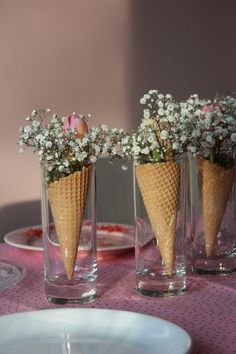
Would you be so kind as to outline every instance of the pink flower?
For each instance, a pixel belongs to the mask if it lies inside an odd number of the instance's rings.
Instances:
[[[80,138],[82,138],[87,132],[88,134],[88,127],[86,122],[84,118],[79,117],[73,114],[68,116],[67,116],[65,121],[64,124],[64,128],[66,132],[69,129],[74,129],[76,132],[76,136]]]
[[[204,105],[202,109],[203,112],[208,113],[206,112],[211,112],[218,109],[221,111],[222,111],[222,107],[216,102],[213,103]]]

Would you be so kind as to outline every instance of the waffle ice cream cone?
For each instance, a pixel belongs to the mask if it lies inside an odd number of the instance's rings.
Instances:
[[[173,161],[171,162],[149,164],[142,164],[136,167],[136,175],[144,203],[152,228],[157,240],[162,258],[166,268],[167,273],[171,276],[172,274],[174,260],[175,234],[177,211],[180,176],[179,165]]]
[[[56,229],[61,252],[67,277],[70,281],[72,279],[74,267],[77,255],[77,252],[80,234],[83,221],[83,217],[85,208],[92,166],[89,166],[78,172],[73,173],[67,177],[63,177],[58,181],[51,183],[48,188],[48,195]]]
[[[230,193],[234,180],[234,167],[226,169],[226,168],[217,164],[204,159],[199,159],[198,164],[201,179],[202,187],[202,207],[204,227],[205,243],[205,248],[206,256],[209,257],[212,255],[213,249],[220,227],[229,198]]]

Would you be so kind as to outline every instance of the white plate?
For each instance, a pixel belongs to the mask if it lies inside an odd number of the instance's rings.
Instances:
[[[15,247],[20,248],[39,251],[42,251],[43,249],[42,231],[41,226],[37,225],[39,226],[31,226],[14,230],[8,233],[4,236],[4,241],[8,244]]]
[[[42,310],[15,314],[0,317],[0,354],[24,354],[28,353],[41,354],[110,354],[185,354],[189,353],[191,346],[191,338],[183,329],[169,322],[156,317],[130,312],[112,310],[94,309],[54,309],[50,310]]]
[[[134,230],[132,226],[123,224],[107,223],[97,223],[97,247],[98,251],[102,257],[117,255],[128,251],[134,248]],[[12,231],[5,235],[4,240],[9,245],[19,248],[27,249],[31,250],[42,251],[43,249],[42,230],[40,225],[18,229],[13,231]],[[86,224],[81,232],[83,237],[83,229],[86,231]]]

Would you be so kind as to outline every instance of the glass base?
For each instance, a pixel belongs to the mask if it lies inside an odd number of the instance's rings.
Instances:
[[[59,304],[83,304],[91,302],[95,300],[97,291],[96,282],[96,278],[91,280],[80,278],[75,279],[70,281],[64,276],[60,276],[50,280],[45,281],[45,290],[46,298],[49,302]]]
[[[24,268],[22,268],[15,264],[7,261],[0,261],[0,292],[5,290],[15,285],[24,278],[26,272]]]
[[[236,257],[229,257],[227,258],[222,258],[224,259],[218,258],[213,259],[203,258],[197,258],[193,259],[192,264],[192,270],[197,273],[200,274],[222,275],[225,275],[230,274],[236,271]]]
[[[186,291],[186,289],[177,289],[173,290],[159,291],[160,290],[152,291],[141,288],[137,288],[137,292],[145,296],[156,297],[167,297],[171,296],[180,295],[184,294]]]
[[[177,295],[181,295],[185,293],[187,286],[186,277],[173,277],[173,279],[152,279],[145,279],[137,277],[137,292],[143,295],[153,297],[167,297]]]
[[[81,298],[76,298],[72,299],[66,298],[61,298],[49,296],[47,295],[45,296],[48,302],[56,304],[84,304],[89,303],[95,301],[97,297],[96,293],[94,294],[90,294],[92,295],[85,296]]]

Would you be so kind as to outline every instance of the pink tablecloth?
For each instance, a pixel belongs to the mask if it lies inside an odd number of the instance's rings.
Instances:
[[[161,299],[145,297],[136,293],[135,286],[134,263],[134,255],[131,253],[125,256],[104,261],[99,261],[98,288],[98,297],[96,301],[86,305],[77,305],[73,307],[101,308],[125,310],[148,314],[168,320],[182,327],[191,335],[193,342],[192,354],[236,354],[236,274],[223,277],[189,275],[189,289],[185,295]],[[46,308],[69,307],[65,305],[57,305],[50,304],[44,299],[43,280],[43,253],[36,251],[21,250],[1,243],[0,248],[0,258],[17,262],[17,263],[27,268],[26,278],[12,288],[0,294],[0,315]]]

